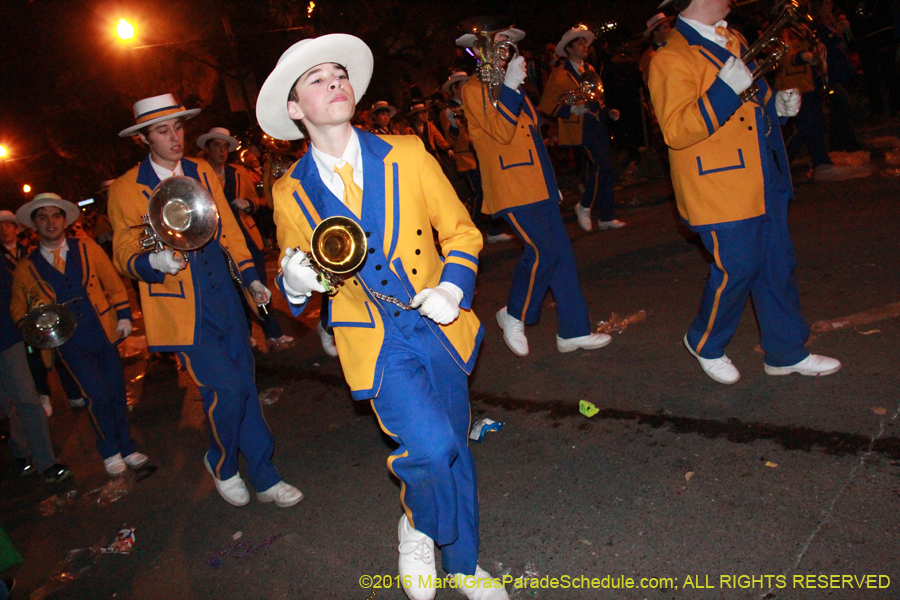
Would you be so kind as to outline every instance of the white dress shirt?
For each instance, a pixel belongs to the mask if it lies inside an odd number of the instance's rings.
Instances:
[[[363,190],[363,168],[360,143],[355,128],[351,128],[351,137],[341,157],[336,158],[321,151],[311,143],[310,148],[321,178],[326,187],[342,202],[344,197],[344,185],[339,173],[335,171],[335,167],[339,168],[348,163],[352,166],[354,182]]]

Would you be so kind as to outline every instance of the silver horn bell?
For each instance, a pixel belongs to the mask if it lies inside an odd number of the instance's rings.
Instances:
[[[22,322],[21,330],[23,338],[32,347],[43,349],[51,349],[61,346],[71,339],[76,331],[77,321],[74,313],[69,307],[59,304],[45,304],[37,307],[28,312]]]
[[[181,176],[173,176],[159,183],[151,194],[148,205],[148,214],[144,216],[144,223],[138,227],[145,228],[140,244],[145,252],[157,252],[169,247],[182,252],[198,249],[207,243],[214,235],[218,227],[218,211],[213,197],[204,185],[192,178]]]

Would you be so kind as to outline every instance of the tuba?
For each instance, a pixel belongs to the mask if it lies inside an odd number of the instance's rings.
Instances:
[[[143,252],[157,252],[169,247],[179,251],[187,262],[187,251],[199,249],[212,238],[218,227],[218,212],[214,199],[207,189],[197,180],[182,176],[173,176],[161,182],[152,192],[148,204],[148,213],[142,216],[143,224],[135,226],[144,228],[140,242]]]
[[[476,70],[477,76],[482,85],[483,105],[486,110],[488,100],[496,108],[506,69],[501,63],[507,64],[517,56],[518,50],[515,44],[508,40],[494,42],[495,35],[510,28],[514,25],[505,17],[477,17],[463,22],[461,28],[475,37],[472,50],[478,63]]]
[[[797,0],[788,0],[779,16],[741,56],[741,60],[746,64],[757,60],[752,76],[754,82],[775,68],[780,60],[786,56],[790,48],[788,44],[780,38],[783,29],[807,25],[811,21],[811,17],[800,9]],[[755,83],[739,95],[742,101],[747,102],[758,93],[759,87]]]

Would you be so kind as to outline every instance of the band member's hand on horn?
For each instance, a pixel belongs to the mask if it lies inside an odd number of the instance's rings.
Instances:
[[[441,325],[451,324],[459,316],[459,305],[464,293],[455,285],[445,282],[434,288],[427,288],[418,293],[413,299],[409,306],[417,309],[422,316],[429,318]]]
[[[524,82],[527,76],[525,61],[524,57],[518,56],[512,60],[507,67],[505,76],[504,77],[504,85],[516,91]]]
[[[270,290],[257,280],[250,283],[249,289],[253,297],[254,302],[259,306],[265,306],[270,302],[272,294]]]
[[[291,248],[287,248],[281,262],[281,266],[285,290],[291,298],[301,303],[314,291],[326,293],[326,288],[320,283],[317,273],[310,267],[305,252]]]
[[[149,258],[149,262],[152,268],[170,275],[176,275],[188,265],[184,258],[180,253],[169,248],[164,249],[164,250],[150,254]]]
[[[787,90],[779,90],[776,94],[775,103],[776,111],[779,117],[793,117],[797,115],[800,109],[801,103],[801,95],[797,89],[789,89]]]
[[[123,339],[129,336],[133,332],[132,321],[129,319],[119,319],[117,324],[117,328],[116,330],[119,335],[119,339]]]

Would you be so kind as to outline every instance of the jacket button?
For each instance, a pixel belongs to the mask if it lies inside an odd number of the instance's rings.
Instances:
[[[417,231],[417,235],[421,236],[422,234],[422,230],[420,229],[418,230]]]
[[[420,255],[421,254],[421,250],[420,249],[416,249],[415,252],[416,255]]]
[[[417,269],[412,269],[412,274],[415,274],[413,275],[417,274]]]
[[[365,232],[366,239],[367,237],[368,239],[371,235],[371,232]]]
[[[748,131],[752,131],[753,129],[752,125],[751,127],[750,125],[748,128]]]
[[[383,265],[376,265],[375,268],[377,270],[381,270],[382,266]]]
[[[740,121],[742,122],[746,119],[744,117],[740,117]]]
[[[395,311],[394,314],[395,317],[399,317],[400,313],[399,311]]]
[[[368,252],[370,253],[368,254],[374,254],[375,250],[374,248],[369,248]]]
[[[358,285],[356,286],[360,285],[357,283],[359,282],[354,279],[353,281],[354,285]]]
[[[388,284],[387,280],[382,280],[381,284],[384,286]]]

